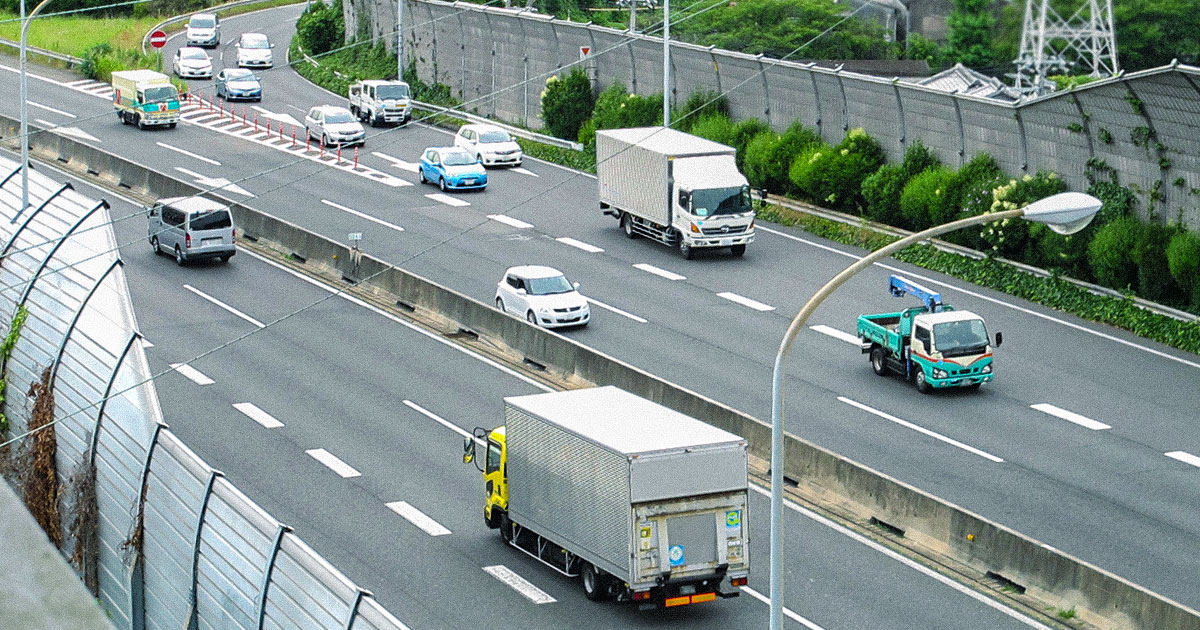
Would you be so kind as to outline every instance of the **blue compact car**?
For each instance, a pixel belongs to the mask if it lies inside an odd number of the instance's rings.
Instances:
[[[222,70],[218,73],[215,80],[217,98],[229,100],[241,100],[262,101],[262,89],[258,78],[251,70],[230,68]]]
[[[421,157],[419,167],[419,178],[422,183],[434,183],[443,191],[452,190],[484,190],[487,185],[487,174],[482,163],[475,156],[455,147],[435,147],[426,149]]]

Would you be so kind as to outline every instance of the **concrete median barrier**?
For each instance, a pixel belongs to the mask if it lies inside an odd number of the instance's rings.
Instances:
[[[788,436],[784,476],[796,482],[802,495],[818,503],[834,504],[864,520],[874,519],[902,532],[905,537],[983,573],[1007,580],[1055,608],[1074,609],[1079,619],[1106,628],[1200,630],[1200,613],[971,512],[795,436]],[[230,205],[241,233],[324,273],[333,274],[402,306],[436,315],[452,326],[484,336],[508,351],[571,382],[617,386],[746,437],[753,455],[769,460],[771,430],[766,423],[564,337],[498,311],[488,303],[457,292],[368,255],[358,255],[345,245],[242,204],[223,199]],[[202,193],[200,188],[63,136],[41,132],[31,136],[33,153],[83,176],[121,186],[157,198]],[[16,134],[16,122],[0,116],[0,133],[10,141]]]

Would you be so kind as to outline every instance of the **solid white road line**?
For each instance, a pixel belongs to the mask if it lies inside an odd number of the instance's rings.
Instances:
[[[520,167],[515,167],[509,170],[513,172],[520,173],[526,175],[536,177],[540,177],[537,174],[524,168]]]
[[[471,205],[470,203],[442,193],[435,193],[433,194],[426,194],[425,197],[438,202],[455,207],[462,207]]]
[[[217,161],[171,145],[161,142],[155,142],[159,146],[176,152],[196,159],[215,166],[221,166],[221,163]]]
[[[1003,463],[1003,459],[955,440],[873,408],[839,395],[838,400],[844,403],[928,436],[985,458],[997,463]]]
[[[1183,451],[1174,451],[1165,453],[1166,456],[1197,467],[1200,467],[1200,457]]]
[[[503,565],[483,566],[483,570],[537,604],[543,604],[552,603],[556,601],[553,597],[538,588]]]
[[[605,251],[604,249],[567,237],[561,237],[556,239],[558,242],[572,246],[590,253],[601,253]]]
[[[397,231],[403,232],[404,228],[347,207],[328,200],[322,199],[321,203],[359,217],[376,223]]]
[[[1092,430],[1103,430],[1110,429],[1111,426],[1064,409],[1055,406],[1047,403],[1031,404],[1031,408],[1042,412],[1068,421]]]
[[[285,425],[252,403],[246,402],[244,403],[233,403],[233,407],[267,429],[281,428]]]
[[[185,283],[184,288],[207,300],[240,318],[260,328],[265,328],[265,324],[220,301]]]
[[[721,298],[740,304],[761,312],[774,311],[775,307],[767,305],[749,298],[730,292],[722,292],[717,294]]]
[[[410,504],[404,501],[398,501],[384,504],[390,509],[431,536],[441,536],[451,534],[451,531],[446,528],[439,523]]]
[[[29,105],[48,111],[67,117],[72,118],[77,118],[77,116],[68,112],[35,102],[31,101],[27,101]]]
[[[372,152],[372,155],[389,162],[395,167],[414,173],[418,171],[419,166],[418,163],[410,162],[379,152]]]
[[[346,478],[360,477],[361,473],[332,454],[324,449],[309,449],[304,452],[312,457],[332,470],[341,477]]]
[[[525,229],[534,228],[533,224],[528,223],[508,216],[503,214],[496,214],[492,215],[487,215],[489,219],[520,229]]]
[[[823,325],[817,325],[809,327],[815,331],[856,345],[860,344],[861,340],[859,337],[831,327]]]
[[[804,618],[788,608],[782,607],[782,614],[795,621],[812,630],[824,630],[823,627],[816,624]],[[770,598],[745,585],[741,590],[762,602],[769,605],[770,603]]]
[[[643,318],[591,298],[584,298],[590,303],[615,313],[641,323],[647,323],[647,320]]]
[[[170,364],[170,366],[180,374],[199,385],[203,386],[212,384],[216,382],[194,368],[184,363]]]
[[[685,276],[661,269],[652,265],[645,263],[639,263],[633,265],[634,268],[671,280],[677,281],[686,279]]]
[[[783,506],[858,542],[956,591],[980,602],[1029,626],[1038,630],[1051,630],[1049,627],[1023,615],[993,599],[966,586],[881,544],[843,526],[792,501],[784,499]],[[764,496],[770,497],[770,490],[752,483],[750,489]]]

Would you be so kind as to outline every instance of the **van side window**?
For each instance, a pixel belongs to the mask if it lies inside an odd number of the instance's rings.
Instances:
[[[162,210],[162,219],[165,224],[176,226],[182,226],[184,222],[185,217],[184,213],[177,209],[166,205]]]

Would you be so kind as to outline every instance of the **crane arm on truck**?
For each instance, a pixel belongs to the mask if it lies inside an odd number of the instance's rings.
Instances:
[[[895,297],[903,297],[907,294],[911,294],[923,303],[930,313],[936,313],[942,310],[942,299],[940,294],[924,287],[906,278],[894,274],[889,277],[889,291]]]

